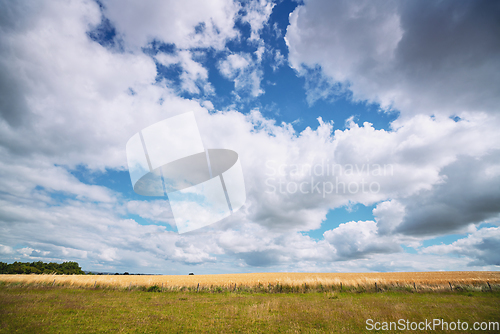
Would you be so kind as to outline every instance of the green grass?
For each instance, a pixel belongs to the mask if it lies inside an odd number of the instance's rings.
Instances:
[[[365,322],[369,318],[379,321],[396,321],[406,319],[416,322],[441,318],[449,322],[460,320],[472,323],[476,321],[500,321],[500,292],[440,292],[412,293],[408,292],[360,293],[347,292],[262,294],[258,293],[229,292],[217,293],[128,291],[107,289],[79,289],[59,287],[25,287],[14,285],[0,285],[0,333],[105,333],[112,332],[135,333],[188,333],[195,332],[218,333],[314,333],[318,332],[339,333],[350,333],[367,332]]]

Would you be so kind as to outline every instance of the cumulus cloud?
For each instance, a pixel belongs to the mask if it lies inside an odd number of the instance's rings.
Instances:
[[[216,62],[221,74],[235,83],[235,91],[260,96],[266,46],[255,42],[274,6],[264,1],[249,3],[241,15],[239,3],[216,1],[123,3],[78,1],[67,3],[39,2],[3,3],[0,57],[1,98],[0,139],[0,203],[1,253],[5,259],[77,259],[94,268],[149,268],[153,272],[165,272],[165,265],[181,271],[195,264],[208,271],[271,266],[281,270],[343,271],[458,268],[470,262],[477,269],[497,265],[496,259],[486,259],[486,248],[495,249],[486,234],[476,233],[466,239],[476,251],[463,254],[464,258],[445,261],[427,250],[415,256],[415,262],[401,258],[401,245],[457,231],[471,232],[486,221],[493,221],[499,215],[499,122],[489,108],[497,88],[495,71],[485,71],[495,64],[495,44],[483,45],[470,36],[460,37],[455,56],[445,48],[429,48],[427,57],[442,53],[442,59],[454,60],[480,84],[471,88],[467,79],[458,86],[456,75],[438,61],[435,73],[405,53],[416,45],[427,45],[430,36],[421,31],[423,15],[410,13],[410,4],[331,2],[308,1],[293,13],[287,35],[290,64],[303,75],[319,64],[319,74],[326,86],[352,90],[355,99],[366,99],[397,108],[407,116],[393,122],[390,129],[377,129],[371,124],[348,121],[345,129],[334,129],[333,124],[318,117],[318,124],[297,133],[291,124],[278,124],[255,110],[245,114],[233,110],[217,111],[211,102],[179,98],[180,93],[211,94],[208,70],[197,57],[210,48],[225,56]],[[245,179],[247,202],[236,214],[215,225],[180,236],[161,225],[174,225],[169,207],[161,200],[127,198],[124,193],[76,178],[72,173],[77,165],[93,172],[122,171],[126,168],[125,143],[137,131],[160,120],[193,109],[206,148],[227,148],[238,152]],[[325,232],[323,240],[315,240],[301,233],[320,228],[329,210],[358,203],[375,206],[373,221],[344,222],[336,228]],[[233,23],[242,18],[251,25],[250,43],[258,49],[255,53],[226,51],[225,42],[239,37]],[[125,48],[121,50],[101,45],[88,34],[107,17]],[[476,4],[460,5],[449,34],[454,37],[458,26],[475,22]],[[158,76],[157,65],[181,67],[179,91]],[[161,51],[152,56],[142,50],[153,42],[176,44],[171,53]],[[460,53],[466,42],[476,47],[468,55],[479,62],[466,62]],[[436,78],[445,91],[441,103],[429,82]],[[138,215],[159,225],[142,225],[128,216]],[[445,2],[422,10],[432,14],[450,4]],[[447,90],[455,89],[460,98],[452,103]],[[283,54],[273,52],[277,66],[284,64]],[[448,118],[448,109],[461,116],[459,121]],[[492,84],[479,95],[483,83]],[[328,97],[328,93],[317,92],[317,98]],[[485,99],[471,107],[477,96]],[[469,29],[474,37],[480,27]],[[479,77],[479,66],[487,73]],[[490,42],[489,31],[482,40]]]
[[[205,95],[209,95],[213,93],[213,88],[208,81],[208,73],[207,69],[193,59],[193,53],[186,50],[181,50],[176,54],[174,55],[161,52],[156,55],[155,58],[159,63],[166,67],[170,67],[178,64],[182,69],[182,72],[180,76],[180,87],[182,91],[192,94],[199,94],[203,91],[199,89],[202,88]]]
[[[81,182],[64,168],[47,163],[43,161],[38,161],[36,165],[31,165],[31,159],[24,159],[20,161],[0,162],[0,174],[10,176],[7,178],[1,178],[0,183],[3,190],[11,196],[22,197],[27,199],[36,192],[41,195],[41,190],[51,193],[58,192],[81,199],[106,203],[111,203],[116,201],[114,194],[107,188],[102,186],[86,184]]]
[[[350,222],[342,224],[337,228],[333,230],[326,231],[324,234],[324,239],[334,246],[336,251],[336,255],[339,260],[348,260],[366,257],[368,255],[380,253],[394,253],[402,250],[394,239],[390,238],[381,238],[378,236],[377,225],[374,221],[359,221],[357,222]]]
[[[258,62],[254,61],[249,53],[242,53],[240,54],[231,54],[224,60],[219,63],[219,70],[223,76],[234,81],[235,88],[236,92],[247,91],[249,92],[251,96],[256,97],[264,93],[260,86],[263,74],[259,67]]]
[[[471,234],[466,238],[460,239],[448,245],[440,245],[430,246],[422,249],[422,253],[427,254],[453,254],[463,256],[471,260],[468,265],[471,266],[478,266],[491,265],[500,266],[500,228],[494,227],[480,229]]]
[[[140,259],[159,264],[159,259],[183,263],[198,263],[213,259],[207,251],[211,242],[193,242],[187,247],[175,243],[180,239],[175,232],[167,232],[163,226],[149,225],[143,226],[130,219],[120,219],[117,214],[121,209],[108,206],[78,201],[70,201],[54,206],[47,206],[39,201],[27,211],[24,205],[16,205],[4,202],[0,211],[2,230],[6,232],[2,238],[2,243],[12,245],[21,244],[28,245],[31,250],[24,254],[27,259],[31,257],[42,258],[42,257],[61,260],[72,258],[80,259],[85,263],[91,266],[94,262],[112,266],[125,267],[136,264]],[[151,270],[160,271],[161,267],[154,265]],[[17,257],[10,252],[12,259]]]
[[[241,7],[237,3],[230,0],[204,1],[196,0],[180,1],[164,1],[150,0],[142,2],[107,0],[103,2],[105,16],[109,18],[119,32],[125,42],[130,48],[135,49],[143,47],[156,39],[166,43],[174,44],[181,49],[211,47],[223,50],[226,40],[238,37],[238,31],[234,29],[234,21]]]
[[[482,137],[497,138],[497,125],[482,118],[456,122],[448,118],[415,117],[394,131],[376,130],[368,122],[362,126],[352,123],[347,130],[333,130],[332,125],[321,120],[315,130],[308,128],[297,135],[290,125],[276,125],[256,111],[246,116],[236,112],[201,114],[200,129],[208,147],[227,147],[239,152],[244,172],[247,190],[247,219],[271,229],[284,231],[317,229],[330,209],[354,203],[369,205],[398,198],[385,204],[380,204],[375,213],[379,218],[378,223],[381,234],[389,234],[397,228],[402,228],[401,221],[410,219],[411,202],[428,194],[435,194],[438,187],[453,187],[456,183],[471,188],[466,183],[461,181],[462,175],[452,180],[444,168],[453,164],[462,165],[461,156],[484,164],[498,147],[498,141],[476,141],[470,139]],[[487,181],[494,190],[497,177],[493,172],[496,162],[487,163],[491,176]],[[463,196],[459,191],[430,202],[443,203],[444,199]],[[459,226],[458,222],[454,225],[440,224],[443,231],[451,231]],[[494,203],[494,194],[486,192],[484,196]],[[481,170],[476,169],[470,181],[482,174]],[[418,222],[417,226],[426,225]]]
[[[142,111],[145,118],[161,112],[157,101],[162,95],[161,90],[149,84],[154,83],[156,72],[154,62],[147,55],[116,54],[110,52],[89,38],[86,33],[92,23],[100,21],[100,13],[96,2],[79,2],[60,4],[46,2],[38,9],[38,5],[28,6],[25,14],[31,22],[20,29],[10,26],[5,27],[7,32],[2,37],[2,68],[18,79],[19,84],[16,92],[9,96],[4,96],[5,100],[23,101],[28,108],[22,118],[23,123],[12,126],[5,118],[0,121],[0,142],[11,154],[18,155],[36,154],[41,157],[50,157],[54,163],[73,165],[83,162],[94,167],[123,166],[125,160],[115,147],[132,133],[135,120],[123,116],[123,110],[130,109],[132,99],[131,90],[144,97],[136,108]],[[12,7],[22,6],[13,3]]]
[[[168,201],[164,200],[154,200],[152,201],[128,201],[126,205],[129,213],[136,214],[144,218],[149,219],[156,222],[162,222],[167,223],[172,226],[175,226],[175,221]]]
[[[245,15],[240,19],[244,22],[249,23],[251,30],[250,41],[258,40],[260,36],[260,32],[268,20],[273,8],[276,5],[270,1],[265,0],[246,2],[244,9]]]
[[[396,200],[390,200],[388,201],[382,202],[376,206],[376,207],[373,211],[378,229],[378,233],[383,235],[391,233],[394,229],[397,226],[401,223],[405,215],[405,206]]]
[[[272,65],[273,71],[275,71],[285,63],[285,58],[281,53],[279,50],[275,50],[274,57],[274,62]]]
[[[378,103],[385,109],[396,109],[404,115],[419,113],[451,115],[459,115],[465,111],[481,111],[494,113],[498,110],[499,99],[500,75],[496,70],[500,65],[500,44],[497,37],[500,30],[498,19],[500,8],[497,3],[488,1],[443,1],[431,4],[415,1],[343,1],[311,0],[300,6],[291,14],[286,39],[289,50],[289,63],[301,74],[307,76],[308,69],[321,68],[321,74],[329,81],[340,84],[351,91],[355,100],[365,100]],[[320,98],[332,93],[332,85],[324,85],[326,90]]]
[[[457,161],[443,168],[441,174],[446,179],[442,183],[434,185],[432,189],[404,199],[406,213],[402,223],[395,229],[399,232],[412,235],[431,235],[444,234],[463,231],[468,231],[469,224],[476,224],[493,219],[500,214],[500,175],[499,171],[500,163],[498,151],[495,151],[481,159],[475,159],[471,157],[459,157]]]
[[[6,255],[14,253],[13,249],[11,248],[13,247],[2,245],[0,245],[0,254],[5,255]]]

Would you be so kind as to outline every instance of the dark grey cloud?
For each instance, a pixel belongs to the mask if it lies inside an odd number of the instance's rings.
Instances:
[[[238,257],[244,260],[246,264],[250,266],[259,267],[265,267],[275,265],[280,263],[280,255],[278,251],[270,250],[264,251],[259,251],[239,253]]]
[[[7,65],[0,61],[0,117],[4,119],[10,126],[17,127],[21,125],[25,116],[30,112],[25,98],[21,84],[18,82],[18,78],[7,68]]]
[[[493,1],[457,1],[449,0],[433,2],[421,1],[347,1],[311,0],[296,9],[292,16],[286,37],[288,41],[291,65],[307,77],[310,69],[319,67],[331,83],[325,86],[328,91],[311,93],[321,97],[339,92],[336,83],[340,83],[353,92],[354,99],[380,103],[385,108],[398,109],[404,116],[419,113],[451,115],[467,111],[484,111],[497,114],[500,101],[500,24],[500,3]],[[323,90],[319,86],[315,90]]]
[[[421,253],[428,254],[437,254],[441,255],[446,254],[452,254],[464,257],[469,261],[467,265],[471,267],[476,266],[486,266],[490,265],[495,266],[500,266],[500,228],[496,227],[491,227],[487,228],[483,228],[471,234],[466,238],[460,239],[449,245],[437,245],[428,247],[423,249]]]
[[[0,1],[0,40],[0,117],[6,121],[10,126],[19,127],[23,122],[29,112],[29,108],[26,101],[26,88],[21,80],[25,75],[24,71],[19,66],[14,66],[10,61],[16,52],[11,48],[15,42],[12,39],[12,32],[25,31],[33,26],[32,17],[33,12],[39,11],[41,6],[38,2],[18,2]]]
[[[360,221],[342,224],[337,228],[324,233],[324,239],[335,248],[335,252],[334,259],[342,261],[368,258],[376,254],[388,254],[401,252],[402,250],[397,240],[390,237],[379,236],[377,229],[376,223],[372,221]]]
[[[491,265],[500,266],[500,238],[486,237],[479,243],[474,247],[481,253],[475,257],[477,260],[469,264],[472,265]]]
[[[456,232],[470,224],[476,224],[500,215],[500,162],[500,153],[495,151],[482,158],[476,158],[461,156],[458,160],[441,170],[440,175],[445,177],[443,183],[436,185],[431,189],[402,200],[406,205],[406,215],[402,223],[397,227],[395,231],[403,234],[417,236],[428,236],[452,233]]]
[[[477,1],[473,0],[461,1],[446,0],[434,2],[418,1],[403,1],[400,5],[400,14],[401,26],[404,32],[395,52],[395,66],[394,71],[404,78],[412,95],[421,97],[412,101],[421,105],[421,110],[428,108],[433,112],[459,112],[463,110],[484,110],[497,113],[500,94],[500,74],[494,68],[500,68],[500,3],[496,1],[482,0]]]

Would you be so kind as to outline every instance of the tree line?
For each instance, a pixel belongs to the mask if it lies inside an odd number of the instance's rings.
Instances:
[[[52,262],[48,263],[45,263],[41,261],[35,262],[15,262],[11,264],[0,262],[0,274],[62,274],[69,275],[73,274],[84,275],[85,273],[81,268],[77,262],[64,262],[60,264]]]

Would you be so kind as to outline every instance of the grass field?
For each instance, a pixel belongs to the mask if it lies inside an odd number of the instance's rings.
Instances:
[[[393,322],[403,319],[415,322],[438,319],[448,322],[465,321],[471,326],[476,322],[500,322],[500,272],[420,272],[416,273],[367,273],[345,274],[279,273],[173,276],[119,275],[0,275],[0,333],[70,333],[91,332],[176,333],[180,332],[241,333],[313,333],[317,332],[340,333],[366,332],[366,320]],[[499,333],[500,329],[480,332]],[[471,331],[449,331],[454,333]]]
[[[407,292],[363,293],[339,292],[283,293],[279,294],[234,292],[211,293],[175,292],[158,293],[109,289],[83,289],[59,287],[28,287],[17,284],[1,284],[0,289],[0,333],[107,333],[111,332],[132,333],[332,333],[366,333],[366,320],[396,322],[400,319],[418,322],[440,318],[449,323],[459,320],[471,326],[475,322],[498,322],[500,318],[500,292],[427,292],[413,293]],[[492,333],[499,331],[491,330],[481,332]],[[449,331],[455,333],[472,331]],[[418,332],[429,333],[425,330]]]

